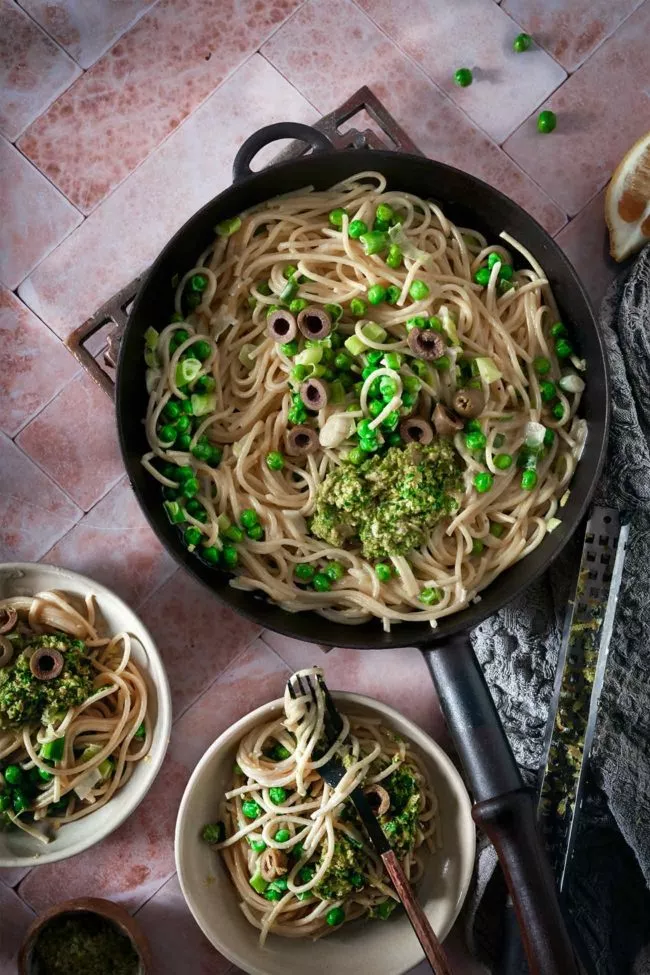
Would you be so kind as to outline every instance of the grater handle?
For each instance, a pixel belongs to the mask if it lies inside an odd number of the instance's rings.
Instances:
[[[528,962],[532,975],[578,975],[579,970],[561,912],[553,875],[538,832],[532,791],[521,789],[474,804],[472,817],[493,843],[499,858],[515,909]]]

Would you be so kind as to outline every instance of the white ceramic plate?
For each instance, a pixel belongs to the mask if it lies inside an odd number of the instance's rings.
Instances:
[[[282,700],[277,700],[259,708],[232,726],[210,746],[193,772],[182,799],[176,824],[175,853],[180,884],[189,907],[206,937],[226,957],[251,975],[292,975],[303,972],[312,975],[356,975],[365,971],[386,975],[401,975],[422,960],[423,952],[402,910],[386,921],[353,922],[319,941],[288,939],[271,935],[263,948],[258,944],[258,931],[246,920],[238,905],[238,897],[219,855],[210,850],[200,839],[201,826],[214,820],[222,797],[230,783],[238,742],[256,725],[282,714]],[[423,759],[439,800],[443,847],[430,857],[424,877],[418,888],[418,898],[440,940],[448,934],[462,906],[470,882],[475,854],[475,829],[471,816],[471,803],[460,776],[445,753],[429,736],[393,709],[365,696],[340,692],[333,695],[340,708],[348,713],[380,715],[386,724],[411,742]]]
[[[112,634],[124,630],[137,638],[133,644],[133,657],[146,680],[152,703],[153,743],[149,755],[137,764],[130,779],[109,802],[95,813],[62,827],[54,839],[46,846],[21,831],[0,831],[0,867],[29,867],[68,858],[101,841],[128,818],[143,799],[159,771],[167,749],[171,726],[171,700],[169,686],[161,658],[149,633],[132,610],[109,589],[82,575],[54,566],[26,563],[0,563],[0,598],[18,595],[32,595],[39,591],[54,589],[76,595],[95,594],[98,620],[103,617],[106,624],[105,633]]]

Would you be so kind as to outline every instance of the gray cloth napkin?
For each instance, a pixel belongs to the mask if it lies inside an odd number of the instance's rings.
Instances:
[[[576,854],[575,877],[568,900],[599,973],[650,972],[650,921],[648,891],[650,875],[650,245],[612,285],[602,305],[600,321],[611,373],[612,422],[606,468],[598,488],[595,502],[619,509],[623,520],[632,523],[624,574],[601,703],[592,770],[598,794],[591,797]],[[579,545],[575,541],[541,580],[518,599],[479,626],[471,637],[522,772],[528,783],[533,785],[541,759],[544,730],[552,691],[570,580],[575,576],[579,559]],[[476,890],[469,907],[470,927],[497,860],[490,845],[479,852]]]

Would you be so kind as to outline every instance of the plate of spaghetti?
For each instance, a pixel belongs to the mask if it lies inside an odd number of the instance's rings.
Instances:
[[[167,679],[153,641],[133,612],[107,588],[67,570],[43,565],[15,564],[0,566],[0,867],[57,860],[74,854],[103,839],[133,811],[151,785],[162,763],[169,737],[171,706]]]
[[[160,483],[160,504],[191,554],[206,566],[229,573],[231,587],[264,595],[289,613],[316,612],[336,623],[361,624],[377,618],[386,632],[401,622],[438,624],[439,620],[470,606],[494,579],[541,544],[558,527],[588,432],[579,407],[588,377],[567,323],[562,320],[542,264],[508,232],[489,238],[473,227],[455,225],[437,202],[389,187],[380,172],[360,172],[323,191],[308,187],[259,204],[218,225],[213,242],[169,281],[171,317],[144,333],[142,382],[147,384],[145,469]]]
[[[363,970],[401,973],[417,963],[422,954],[381,862],[371,845],[348,797],[356,786],[362,787],[439,937],[444,939],[462,905],[473,867],[474,835],[469,798],[454,767],[441,749],[416,726],[384,704],[353,694],[334,694],[344,722],[338,741],[328,749],[322,736],[323,706],[307,708],[307,698],[292,699],[287,692],[284,699],[263,706],[234,725],[209,748],[190,779],[178,813],[175,856],[183,893],[203,932],[222,953],[247,971],[266,975],[295,970],[358,972],[363,949]],[[317,770],[335,751],[347,770],[335,791],[322,781]],[[321,672],[316,667],[301,674]]]

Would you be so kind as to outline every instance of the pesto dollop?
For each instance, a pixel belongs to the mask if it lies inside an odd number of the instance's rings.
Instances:
[[[405,448],[391,447],[381,458],[375,455],[357,467],[347,462],[328,474],[318,491],[315,512],[309,528],[312,534],[337,547],[358,538],[364,556],[371,559],[405,554],[424,543],[430,531],[440,519],[454,511],[458,504],[453,494],[462,488],[460,459],[452,443],[440,438],[427,447],[412,443]]]
[[[73,640],[63,635],[45,635],[31,638],[8,666],[0,669],[0,728],[11,728],[40,721],[46,709],[54,713],[82,704],[92,693],[95,673],[84,643],[78,640]],[[30,658],[33,652],[39,648],[56,649],[63,655],[64,665],[59,676],[50,680],[40,680],[33,675],[30,668]]]
[[[38,975],[117,975],[137,975],[140,969],[139,957],[129,938],[122,934],[114,924],[95,914],[81,912],[77,914],[63,915],[52,920],[44,928],[37,941],[34,952]]]

